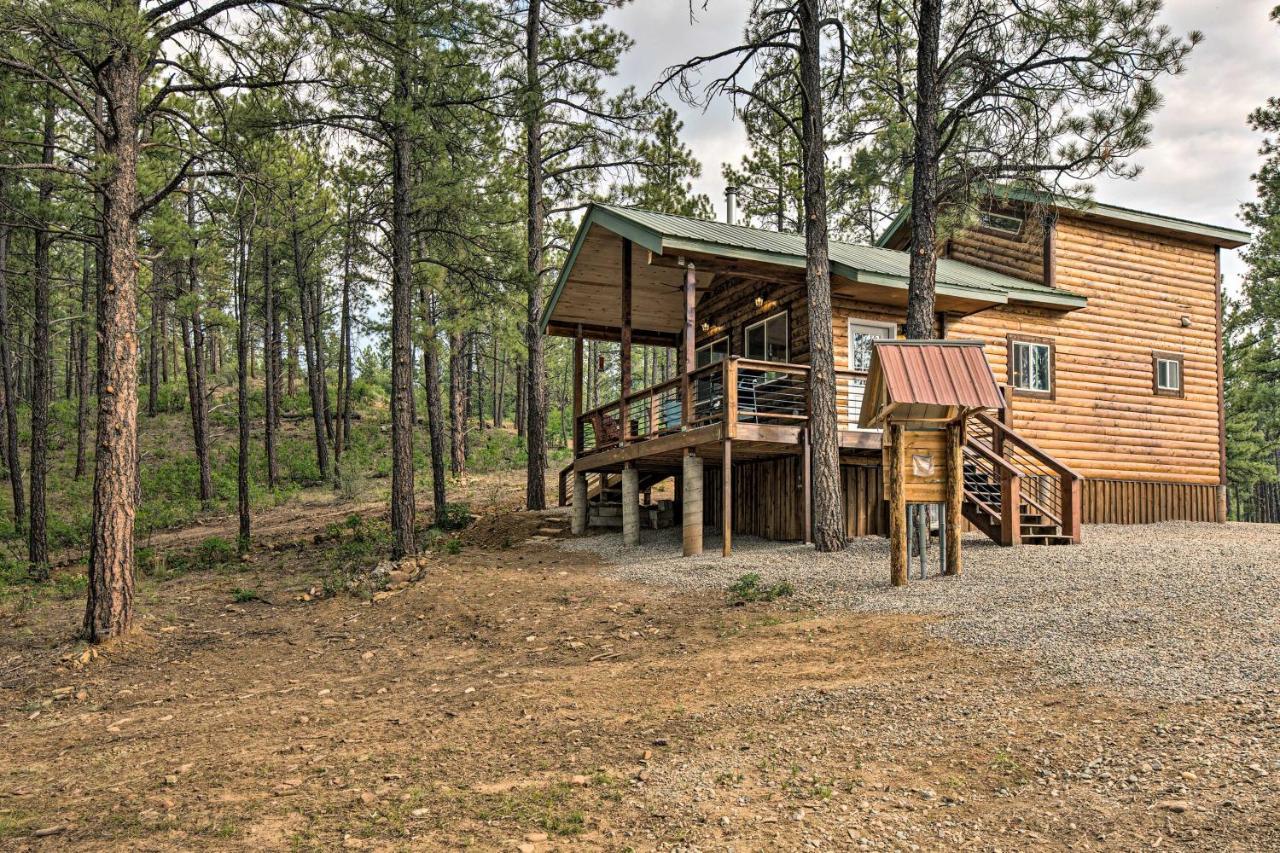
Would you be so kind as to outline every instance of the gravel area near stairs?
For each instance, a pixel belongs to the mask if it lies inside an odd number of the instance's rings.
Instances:
[[[624,547],[617,532],[561,542],[561,547],[595,552],[610,565],[609,574],[622,579],[685,588],[725,588],[745,572],[758,572],[766,581],[789,580],[799,596],[821,605],[858,611],[934,614],[944,617],[929,628],[934,634],[963,642],[1019,649],[1037,654],[1052,680],[1085,685],[1108,683],[1136,695],[1188,700],[1209,695],[1255,696],[1280,693],[1280,526],[1168,523],[1143,526],[1089,526],[1081,546],[1001,548],[975,534],[965,538],[965,573],[957,579],[936,576],[936,555],[929,579],[918,580],[916,564],[909,587],[894,590],[888,583],[888,549],[886,539],[857,539],[841,554],[818,554],[810,547],[735,536],[733,557],[722,559],[718,534],[708,528],[703,558],[680,558],[679,530],[645,531],[640,547]]]

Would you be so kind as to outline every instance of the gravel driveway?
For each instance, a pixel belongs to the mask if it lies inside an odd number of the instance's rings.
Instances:
[[[719,537],[708,528],[703,558],[681,559],[678,529],[643,533],[641,546],[625,548],[617,532],[559,543],[563,547],[594,552],[611,565],[610,574],[623,579],[682,587],[726,587],[745,572],[758,572],[766,581],[789,580],[800,596],[821,605],[858,611],[934,614],[944,617],[929,629],[937,635],[969,643],[1017,648],[1040,655],[1047,674],[1059,681],[1089,685],[1107,682],[1134,694],[1179,699],[1226,694],[1244,696],[1280,693],[1280,527],[1242,524],[1169,523],[1143,526],[1088,526],[1081,546],[1000,548],[977,534],[965,538],[965,573],[959,578],[936,577],[936,554],[932,554],[931,577],[920,581],[916,564],[909,587],[895,590],[888,583],[888,545],[883,538],[858,539],[843,554],[817,554],[812,548],[735,536],[733,557],[721,559]]]

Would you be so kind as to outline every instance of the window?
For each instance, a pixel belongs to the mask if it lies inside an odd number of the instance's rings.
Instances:
[[[728,354],[728,337],[721,337],[699,346],[695,350],[695,367],[700,368],[720,361],[726,358]]]
[[[1053,342],[1049,339],[1030,337],[1012,336],[1008,337],[1008,363],[1009,381],[1017,395],[1053,399],[1054,394],[1053,377],[1055,366],[1055,355]]]
[[[1152,357],[1153,365],[1153,393],[1158,396],[1184,397],[1183,375],[1183,355],[1174,353],[1155,352]]]
[[[874,340],[893,339],[897,337],[897,327],[891,323],[885,324],[851,319],[848,324],[849,371],[858,375],[849,376],[847,380],[845,412],[837,418],[841,429],[856,430],[866,386],[866,375],[869,371]]]
[[[1023,221],[1022,217],[990,211],[982,211],[979,215],[980,226],[985,229],[1007,235],[1016,236],[1022,232]]]
[[[789,359],[788,326],[788,317],[786,312],[782,312],[746,327],[744,334],[744,356],[748,359],[786,363]]]

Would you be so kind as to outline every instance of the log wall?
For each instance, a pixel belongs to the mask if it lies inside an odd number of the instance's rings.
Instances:
[[[1088,307],[1064,314],[1012,307],[995,309],[948,322],[948,338],[981,338],[998,381],[1007,382],[1007,335],[1019,334],[1053,339],[1056,352],[1053,401],[1014,396],[1012,427],[1089,478],[1213,485],[1220,483],[1216,293],[1217,267],[1214,247],[1066,216],[1059,220],[1053,246],[1057,287],[1089,297]],[[1179,353],[1184,357],[1185,400],[1153,393],[1152,351]]]
[[[784,311],[788,313],[790,361],[798,363],[807,363],[809,359],[809,331],[804,288],[800,286],[777,284],[729,277],[718,280],[696,305],[697,345],[701,346],[723,337],[729,337],[729,355],[743,355],[745,327]],[[711,326],[707,331],[702,331],[701,324],[705,321]],[[758,295],[764,303],[757,308],[755,301]]]

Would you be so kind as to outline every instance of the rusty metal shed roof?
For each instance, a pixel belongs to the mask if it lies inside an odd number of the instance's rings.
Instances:
[[[982,342],[965,340],[889,340],[874,342],[869,376],[859,419],[859,426],[867,427],[884,418],[890,408],[894,420],[924,421],[945,419],[959,411],[1003,407],[1003,398],[985,356]]]

